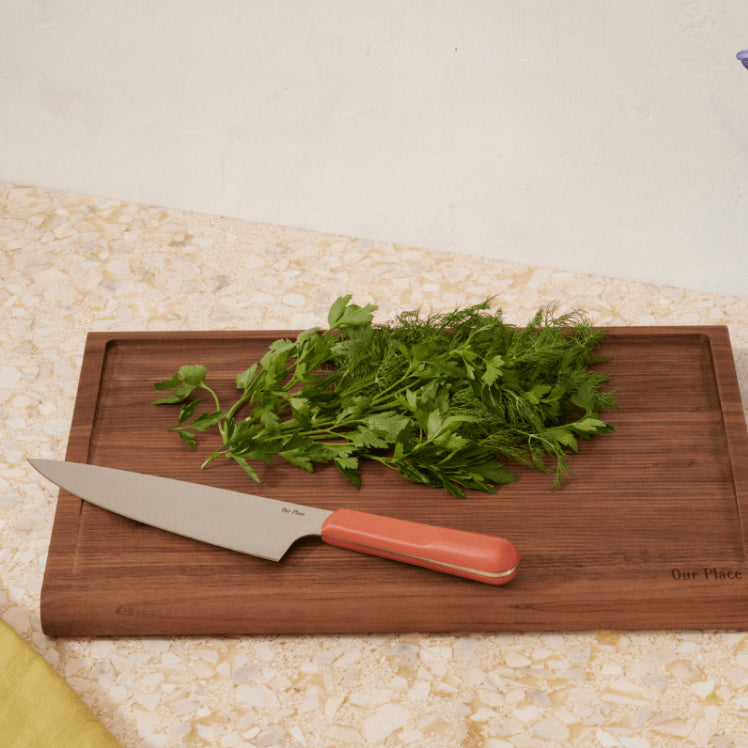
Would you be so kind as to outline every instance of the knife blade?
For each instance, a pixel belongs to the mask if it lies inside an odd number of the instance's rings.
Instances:
[[[514,544],[502,537],[425,524],[343,508],[328,510],[190,482],[90,464],[33,458],[28,462],[46,478],[68,492],[94,505],[154,527],[214,545],[278,562],[298,538],[316,535],[330,545],[402,562],[493,585],[502,585],[514,578],[519,566],[519,553]]]

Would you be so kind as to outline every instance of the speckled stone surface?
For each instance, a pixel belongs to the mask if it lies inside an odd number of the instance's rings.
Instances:
[[[0,615],[57,670],[126,748],[226,747],[407,746],[480,748],[578,746],[637,748],[690,745],[723,748],[748,746],[748,632],[586,632],[542,634],[409,635],[51,640],[40,631],[39,597],[57,492],[25,463],[28,456],[64,458],[85,337],[89,330],[291,329],[324,323],[330,302],[343,293],[353,293],[357,303],[377,303],[382,320],[404,309],[446,310],[493,296],[510,322],[525,322],[538,307],[556,301],[560,309],[582,308],[597,325],[728,324],[744,403],[748,403],[748,298],[726,297],[479,258],[434,253],[427,250],[0,183]]]

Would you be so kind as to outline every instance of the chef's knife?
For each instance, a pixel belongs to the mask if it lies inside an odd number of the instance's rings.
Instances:
[[[333,511],[167,478],[88,464],[30,458],[31,465],[48,479],[70,493],[90,503],[145,524],[225,548],[279,562],[292,544],[301,537],[317,535],[331,545],[403,562],[494,585],[505,584],[517,574],[520,554],[512,543],[500,537],[423,524],[342,508]]]

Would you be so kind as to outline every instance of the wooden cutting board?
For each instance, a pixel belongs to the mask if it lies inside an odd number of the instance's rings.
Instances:
[[[256,485],[225,459],[200,471],[201,460],[217,445],[214,437],[204,439],[197,454],[188,451],[169,428],[175,424],[177,411],[171,406],[154,406],[153,382],[168,378],[181,365],[203,363],[218,394],[233,402],[235,375],[260,358],[270,342],[291,332],[90,333],[86,344],[67,454],[69,460],[140,471],[334,509],[342,507],[505,536],[518,545],[522,558],[519,574],[509,585],[494,587],[395,562],[338,549],[312,538],[298,541],[279,564],[246,556],[172,535],[108,513],[60,490],[41,597],[43,631],[50,636],[505,631],[618,628],[623,629],[740,628],[748,627],[748,573],[744,519],[748,514],[748,440],[727,327],[611,328],[602,350],[611,359],[603,366],[623,408],[607,416],[617,431],[582,443],[572,462],[574,472],[562,489],[552,489],[552,476],[519,468],[519,480],[493,495],[475,492],[460,501],[436,489],[413,485],[376,465],[364,470],[362,491],[355,490],[333,467],[310,474],[280,462],[260,467],[262,485]]]

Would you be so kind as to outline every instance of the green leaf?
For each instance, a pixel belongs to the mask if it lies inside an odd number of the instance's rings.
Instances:
[[[299,427],[303,429],[307,429],[310,427],[311,419],[311,403],[306,397],[293,396],[289,398],[289,403],[292,409],[293,416]]]
[[[305,352],[315,347],[320,341],[321,336],[318,327],[313,327],[299,333],[296,339],[296,344],[299,350]]]
[[[578,388],[570,398],[572,403],[583,409],[587,414],[595,410],[595,393],[593,383],[589,380],[585,380],[582,385]]]
[[[574,430],[582,434],[595,434],[611,428],[609,425],[597,418],[591,417],[586,417],[569,425],[574,429]]]
[[[365,425],[373,432],[387,441],[392,442],[396,441],[401,433],[408,428],[411,422],[409,417],[395,412],[384,412],[375,414],[368,417],[364,420]]]
[[[336,299],[331,306],[328,313],[328,325],[330,329],[337,328],[343,316],[345,308],[348,303],[351,299],[353,295],[346,295]]]
[[[205,413],[196,418],[190,425],[190,427],[198,431],[204,431],[213,426],[221,422],[222,419],[226,417],[227,413],[224,411],[215,411],[217,412]]]
[[[445,434],[441,433],[436,440],[436,443],[442,448],[451,452],[461,449],[469,444],[469,440],[455,433],[449,433]]]
[[[362,484],[360,471],[357,458],[353,457],[345,457],[343,458],[336,458],[333,462],[342,475],[354,485],[357,489],[361,489]]]
[[[259,363],[254,363],[244,371],[236,376],[236,387],[239,389],[246,390],[251,386],[255,379],[259,370]]]
[[[171,379],[158,382],[153,386],[158,390],[173,389],[173,395],[154,401],[154,404],[173,404],[182,402],[194,392],[198,388],[203,386],[207,372],[206,367],[199,365],[181,366],[171,378]]]
[[[264,408],[255,415],[264,428],[267,437],[273,437],[280,434],[281,419],[279,415],[268,409]]]
[[[350,455],[342,455],[334,458],[334,462],[338,467],[351,470],[354,469],[358,469],[359,465],[358,458],[354,456]]]
[[[415,392],[410,389],[406,389],[405,394],[405,399],[410,410],[415,413],[417,409],[418,400]]]
[[[296,430],[286,432],[282,444],[282,451],[286,452],[293,451],[303,451],[311,448],[314,443],[312,438]]]
[[[187,431],[181,429],[177,432],[180,439],[188,446],[191,451],[196,451],[197,447],[196,439],[193,434]]]
[[[516,476],[510,470],[500,463],[495,461],[492,461],[475,466],[474,470],[487,479],[496,484],[507,484],[516,481]]]
[[[207,368],[202,365],[187,365],[179,368],[177,374],[184,382],[198,387],[204,384],[207,374]]]
[[[178,421],[178,425],[183,425],[188,419],[192,418],[199,404],[199,400],[195,400],[184,404],[180,411]]]
[[[570,428],[556,427],[545,432],[544,432],[548,437],[556,440],[560,444],[577,452],[578,450],[578,442]]]
[[[295,345],[292,341],[285,339],[275,340],[270,346],[269,349],[259,362],[269,383],[275,383],[281,380],[285,374],[285,368],[291,357],[292,352],[295,350]]]
[[[367,396],[359,396],[353,398],[350,404],[340,410],[335,417],[335,425],[355,422],[367,414],[371,401],[371,397]]]
[[[429,412],[426,422],[426,432],[427,438],[432,439],[436,437],[442,428],[443,422],[440,412],[436,410],[433,410]]]
[[[157,382],[154,384],[154,388],[158,390],[172,389],[174,387],[180,385],[182,380],[175,373],[170,379]]]
[[[369,428],[363,425],[359,425],[356,430],[348,435],[348,438],[353,445],[358,448],[375,449],[386,449],[389,443],[376,434]]]
[[[490,387],[495,383],[497,379],[503,376],[503,371],[504,361],[503,357],[499,355],[496,355],[486,362],[486,367],[481,377],[482,383]]]
[[[301,452],[294,450],[289,451],[282,451],[278,454],[294,466],[310,472],[314,471],[312,460],[308,456]]]
[[[244,457],[237,455],[230,455],[231,459],[233,459],[244,471],[251,479],[260,484],[260,479],[258,475],[254,469],[250,466],[248,462]]]
[[[351,295],[347,295],[339,298],[334,302],[329,311],[328,316],[328,322],[330,329],[342,329],[350,327],[367,326],[371,323],[376,306],[370,304],[363,308],[355,304],[350,304]]]
[[[267,445],[268,449],[273,447],[273,442],[256,448],[249,448],[242,450],[238,449],[234,451],[229,452],[226,456],[233,459],[240,457],[246,460],[253,460],[265,463],[273,462],[274,458],[274,452],[271,454],[268,450],[263,448]]]
[[[153,404],[174,404],[183,402],[197,389],[197,385],[184,382],[178,378],[168,382],[169,386],[173,388],[173,394],[169,396],[155,400]],[[166,389],[166,387],[161,387],[158,385],[167,385],[166,381],[157,385],[157,389]]]
[[[548,384],[537,384],[530,389],[522,394],[528,401],[534,405],[539,405],[552,389],[552,386]]]
[[[186,396],[171,395],[166,397],[157,399],[153,401],[153,404],[177,404],[183,402]]]

